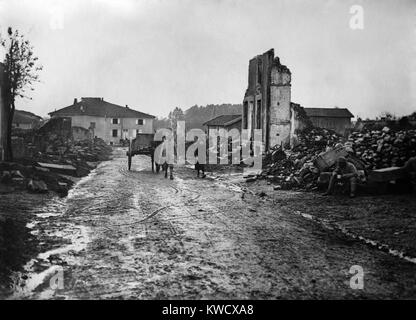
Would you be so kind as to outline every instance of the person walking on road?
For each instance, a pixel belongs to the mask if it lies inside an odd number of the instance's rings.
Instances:
[[[199,161],[198,154],[198,149],[196,149],[195,154],[197,160],[195,164],[195,169],[197,172],[197,177],[200,177],[200,172],[201,170],[202,174],[201,178],[205,178],[206,177],[205,170],[205,164],[201,164]]]

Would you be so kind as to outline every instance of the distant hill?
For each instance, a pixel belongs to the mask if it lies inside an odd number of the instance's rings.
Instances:
[[[242,114],[242,104],[221,104],[219,105],[211,104],[205,106],[201,106],[195,105],[184,111],[184,117],[186,124],[187,129],[196,128],[203,129],[203,123],[207,121],[220,115],[235,114]],[[169,118],[163,118],[155,120],[155,128],[170,127],[170,122]]]

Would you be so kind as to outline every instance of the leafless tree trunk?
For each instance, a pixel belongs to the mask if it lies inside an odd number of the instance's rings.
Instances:
[[[11,103],[8,101],[5,102],[10,104],[10,106],[6,109],[8,109],[7,126],[7,135],[5,151],[5,160],[8,161],[12,161],[13,159],[12,140],[12,125],[15,107],[14,108],[14,103]]]
[[[3,148],[3,155],[5,161],[12,161],[13,159],[12,149],[11,140],[12,142],[11,135],[12,123],[14,111],[14,104],[10,102],[10,98],[8,94],[9,90],[8,83],[6,80],[6,76],[3,69],[3,65],[0,66],[0,71],[1,101],[0,107],[2,108],[1,113],[1,119],[0,128],[1,132],[0,135],[1,139],[0,144]]]
[[[13,161],[12,140],[12,125],[15,108],[15,101],[16,97],[24,98],[28,98],[24,93],[26,89],[34,90],[32,84],[38,81],[38,76],[37,72],[43,68],[37,64],[38,57],[33,56],[33,48],[28,40],[16,30],[14,32],[10,26],[7,31],[7,35],[4,39],[0,34],[0,45],[6,49],[5,64],[0,64],[1,98],[2,102],[1,127],[1,139],[4,155],[4,160],[9,161]]]

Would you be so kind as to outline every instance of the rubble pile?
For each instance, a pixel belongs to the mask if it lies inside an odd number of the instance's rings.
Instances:
[[[391,167],[399,167],[404,165],[409,158],[416,156],[416,129],[408,130],[395,131],[385,127],[381,130],[375,130],[364,132],[353,132],[349,137],[347,145],[350,145],[356,156],[368,163],[368,169],[379,169]]]
[[[365,174],[372,170],[393,167],[402,167],[409,158],[416,156],[416,129],[394,131],[385,126],[382,130],[375,130],[360,132],[353,132],[344,143],[344,138],[329,130],[315,128],[302,132],[298,135],[299,143],[291,150],[284,151],[281,147],[277,146],[264,156],[263,163],[263,171],[258,178],[266,179],[271,183],[275,184],[275,189],[302,189],[313,190],[318,188],[318,182],[322,169],[318,164],[316,160],[322,157],[317,157],[324,151],[343,149],[344,156],[358,168],[360,181],[365,181]],[[333,164],[322,171],[331,171],[335,168]]]
[[[311,128],[298,133],[298,144],[291,150],[284,151],[281,147],[275,146],[270,152],[265,155],[263,162],[263,171],[260,177],[276,184],[275,189],[286,189],[299,188],[314,189],[316,186],[316,182],[320,172],[315,166],[313,162],[314,158],[329,147],[333,147],[342,141],[342,137],[333,131],[319,128]]]
[[[49,138],[42,141],[44,148],[34,147],[36,144],[31,143],[29,147],[34,149],[30,157],[20,159],[15,162],[0,162],[0,193],[5,192],[12,192],[15,190],[27,190],[31,192],[42,193],[52,190],[62,195],[66,195],[73,183],[67,176],[81,177],[89,174],[90,171],[97,166],[98,162],[108,160],[112,149],[101,139],[74,141],[71,139],[67,139],[51,134]]]
[[[48,146],[44,152],[39,151],[32,157],[38,162],[73,166],[76,170],[75,174],[68,173],[79,177],[87,175],[100,161],[108,160],[112,148],[109,146],[101,139],[95,138],[97,139],[91,140],[73,141],[75,142],[68,141],[63,144],[58,144],[55,140],[51,143]]]
[[[5,162],[0,162],[0,194],[4,192],[7,193],[22,190],[27,190],[36,193],[45,193],[50,190],[54,191],[63,196],[67,194],[69,188],[73,185],[73,181],[65,177],[52,172],[48,169],[40,167],[35,161],[31,162],[25,162],[27,163]]]
[[[328,146],[330,147],[334,146],[338,143],[342,142],[342,137],[335,132],[331,130],[320,128],[311,128],[303,131],[299,133],[297,137],[298,143],[293,149],[293,151],[303,154],[305,156],[312,156],[317,155],[325,150]]]

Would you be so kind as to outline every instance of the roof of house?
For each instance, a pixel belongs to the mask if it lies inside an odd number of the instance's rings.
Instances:
[[[341,118],[352,118],[355,116],[346,108],[304,108],[305,111],[308,117],[322,117]]]
[[[80,102],[76,101],[71,105],[67,107],[49,113],[49,115],[54,116],[72,116],[83,115],[100,117],[119,118],[155,118],[155,116],[151,115],[132,109],[128,107],[123,107],[106,101],[101,98],[86,98],[82,97]]]
[[[242,120],[242,116],[237,114],[238,115],[221,115],[214,118],[204,123],[203,124],[203,125],[210,126],[228,126]]]
[[[21,110],[15,110],[13,118],[13,123],[26,124],[31,124],[38,123],[43,120],[42,117],[30,112]]]

